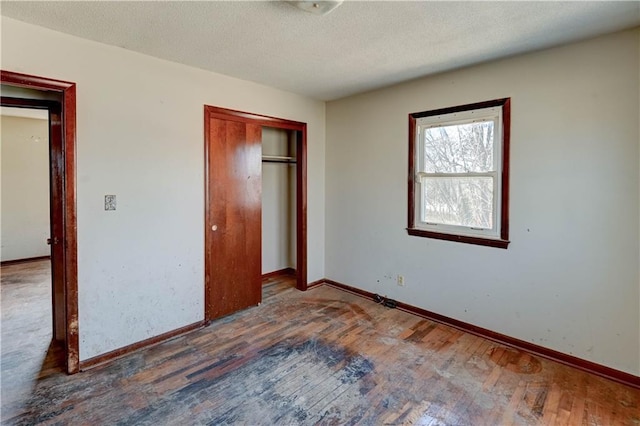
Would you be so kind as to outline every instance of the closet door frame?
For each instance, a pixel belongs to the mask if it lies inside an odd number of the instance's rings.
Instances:
[[[205,142],[209,136],[206,130],[206,124],[212,118],[237,121],[255,124],[265,127],[295,131],[297,135],[295,156],[296,160],[296,289],[303,291],[308,290],[307,271],[307,135],[307,124],[305,123],[257,114],[218,107],[205,105],[204,109],[205,127]],[[211,207],[211,200],[209,200],[209,144],[205,143],[205,219]],[[210,274],[209,265],[205,264],[205,282],[209,282]],[[205,307],[207,304],[209,295],[205,292]],[[209,241],[205,237],[205,254]],[[208,229],[205,223],[205,236]]]

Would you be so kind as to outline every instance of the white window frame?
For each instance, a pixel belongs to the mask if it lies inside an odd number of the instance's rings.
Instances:
[[[415,228],[424,230],[459,235],[478,236],[486,238],[500,239],[500,213],[502,184],[500,178],[502,174],[502,106],[485,108],[424,117],[416,119],[416,139],[417,145],[415,150],[417,170],[415,178],[416,187],[414,192],[416,199],[414,205],[416,210],[415,215]],[[426,173],[424,133],[426,129],[447,126],[453,126],[487,121],[493,121],[493,156],[494,170],[489,172],[465,173]],[[440,177],[489,177],[493,179],[492,227],[490,229],[438,223],[430,223],[425,220],[425,210],[426,200],[424,192],[424,183],[427,179]]]
[[[509,167],[511,98],[494,99],[494,100],[413,113],[409,114],[409,141],[408,224],[407,231],[409,235],[488,246],[506,249],[509,244]],[[494,121],[494,137],[493,146],[494,169],[488,172],[458,173],[426,173],[424,149],[425,148],[424,131],[430,128],[485,121]],[[426,180],[441,177],[475,177],[473,176],[489,177],[493,180],[492,227],[489,229],[429,222],[425,220],[426,213],[424,188]]]

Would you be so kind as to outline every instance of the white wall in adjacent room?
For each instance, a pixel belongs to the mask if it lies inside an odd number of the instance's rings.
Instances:
[[[42,118],[29,118],[10,115],[0,115],[1,135],[0,139],[1,175],[1,260],[5,261],[45,256],[50,256],[50,247],[45,243],[50,234],[49,205],[49,164],[48,113],[44,111],[33,111]]]

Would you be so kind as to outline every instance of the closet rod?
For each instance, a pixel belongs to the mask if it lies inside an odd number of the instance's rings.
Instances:
[[[266,155],[261,157],[263,162],[284,163],[296,163],[296,161],[295,157],[277,156],[266,156]]]

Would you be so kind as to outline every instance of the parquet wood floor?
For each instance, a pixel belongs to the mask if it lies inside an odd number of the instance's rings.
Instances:
[[[290,278],[272,279],[265,282],[263,304],[221,319],[205,328],[70,377],[55,367],[57,352],[50,344],[50,302],[47,261],[2,268],[2,353],[1,416],[3,424],[70,424],[111,425],[270,424],[461,425],[540,425],[560,424],[583,425],[640,425],[640,391],[455,330],[327,286],[317,287],[304,293],[296,291]]]

